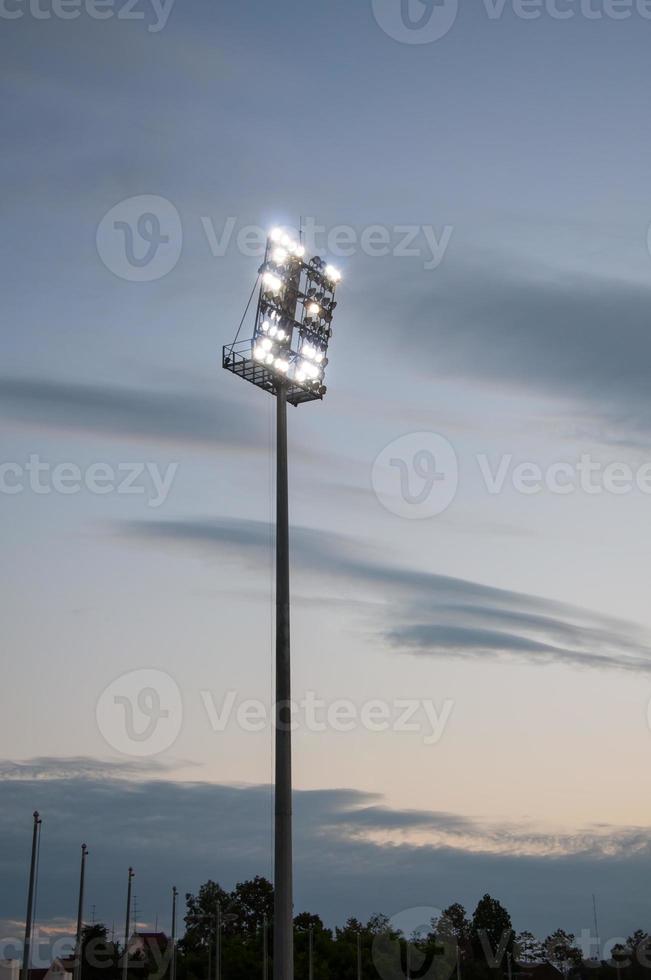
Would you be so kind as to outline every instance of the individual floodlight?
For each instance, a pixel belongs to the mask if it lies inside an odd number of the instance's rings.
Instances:
[[[338,269],[331,265],[327,265],[325,269],[325,274],[328,279],[334,283],[338,283],[341,279],[341,274]]]
[[[263,284],[272,292],[278,292],[281,288],[283,284],[282,279],[270,271],[266,271],[263,276]]]

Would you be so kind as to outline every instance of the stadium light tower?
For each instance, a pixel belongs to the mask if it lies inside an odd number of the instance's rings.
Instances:
[[[264,261],[259,270],[261,283],[252,338],[225,346],[223,350],[223,368],[277,397],[277,469],[275,762],[274,926],[273,980],[293,980],[292,810],[291,709],[288,481],[287,462],[287,403],[294,406],[323,398],[326,392],[324,380],[334,312],[336,307],[335,292],[341,273],[317,256],[306,258],[305,247],[278,228],[268,236]]]

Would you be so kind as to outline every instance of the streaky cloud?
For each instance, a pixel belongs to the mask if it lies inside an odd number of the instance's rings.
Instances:
[[[131,439],[215,448],[247,446],[251,449],[267,448],[268,443],[268,428],[266,418],[262,413],[238,411],[237,404],[215,394],[209,397],[183,391],[137,388],[115,385],[90,385],[77,382],[43,377],[17,377],[5,376],[0,378],[0,410],[5,418],[26,425],[37,426],[41,429],[97,434],[113,438]]]
[[[402,653],[447,658],[509,660],[532,666],[559,664],[576,668],[615,669],[639,672],[651,672],[651,645],[641,627],[614,618],[545,598],[488,586],[467,580],[387,564],[352,538],[300,526],[292,530],[291,545],[294,561],[303,571],[324,577],[337,588],[346,582],[346,598],[350,598],[350,585],[375,593],[383,600],[379,636],[386,646]],[[133,522],[121,527],[124,532],[155,543],[170,542],[199,552],[220,553],[235,561],[259,560],[269,553],[273,532],[266,522],[226,518],[209,521],[190,519]]]

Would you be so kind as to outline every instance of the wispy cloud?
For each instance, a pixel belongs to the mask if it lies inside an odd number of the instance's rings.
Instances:
[[[522,394],[549,396],[575,406],[577,415],[589,408],[593,434],[599,422],[611,428],[610,440],[648,442],[651,431],[651,397],[647,380],[651,366],[651,334],[648,330],[651,286],[648,282],[550,268],[498,253],[463,267],[446,267],[437,279],[435,294],[424,280],[403,285],[402,300],[411,307],[410,338],[419,351],[418,369],[430,375],[500,384]],[[396,332],[387,330],[384,341],[391,343]]]
[[[113,438],[143,440],[213,448],[247,446],[252,449],[266,447],[268,443],[268,427],[266,414],[253,411],[239,412],[236,404],[217,395],[205,397],[182,391],[147,390],[111,385],[86,385],[75,382],[42,378],[4,376],[0,380],[0,411],[5,419],[47,430],[97,434]]]
[[[651,672],[651,647],[645,633],[633,624],[551,600],[455,578],[388,564],[353,539],[305,528],[293,528],[291,541],[294,561],[307,572],[324,577],[336,588],[344,580],[346,584],[345,598],[351,599],[350,585],[357,586],[360,596],[371,594],[382,601],[379,613],[375,608],[374,617],[383,616],[379,639],[398,652],[435,657],[505,659],[531,665],[557,663],[575,667]],[[145,540],[173,542],[193,550],[229,554],[235,561],[268,554],[271,529],[263,522],[224,519],[213,521],[186,520],[137,522],[127,525],[127,531]],[[373,638],[379,628],[373,624]]]
[[[40,780],[54,780],[88,778],[93,779],[105,778],[122,779],[134,777],[141,778],[146,775],[151,776],[158,773],[163,774],[178,766],[173,764],[156,760],[149,760],[144,765],[142,761],[116,760],[102,760],[79,756],[58,758],[50,757],[38,757],[25,761],[0,760],[0,780],[5,781],[25,780],[29,781]]]

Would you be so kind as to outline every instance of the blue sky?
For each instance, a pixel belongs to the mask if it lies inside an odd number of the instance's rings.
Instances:
[[[297,790],[327,795],[336,828],[323,828],[334,873],[310,877],[305,861],[313,828],[309,807],[298,810],[298,900],[332,919],[373,912],[459,899],[472,906],[487,889],[508,901],[518,928],[590,927],[590,892],[599,894],[604,933],[612,938],[645,924],[649,904],[638,881],[646,865],[650,672],[645,470],[649,458],[650,140],[645,124],[651,23],[643,5],[543,4],[529,20],[518,5],[460,2],[450,30],[428,44],[395,37],[398,0],[219,4],[178,0],[168,8],[115,6],[103,21],[82,5],[72,20],[6,1],[1,18],[3,319],[0,406],[5,481],[24,477],[22,491],[0,493],[5,546],[0,603],[8,653],[0,701],[11,824],[24,830],[11,846],[10,886],[0,911],[8,930],[23,914],[32,799],[44,810],[42,923],[71,917],[56,899],[70,884],[84,827],[73,826],[58,802],[71,789],[85,795],[106,866],[138,864],[146,914],[162,913],[179,857],[144,859],[136,825],[122,854],[112,809],[92,811],[96,785],[111,780],[113,806],[152,784],[152,807],[162,807],[166,791],[178,822],[195,791],[208,793],[216,815],[233,820],[233,838],[210,872],[228,885],[248,874],[269,872],[268,826],[257,816],[259,867],[237,833],[236,785],[262,803],[270,775],[272,732],[211,728],[205,698],[271,699],[272,401],[221,370],[221,345],[233,338],[259,265],[241,244],[244,229],[315,220],[343,272],[325,401],[291,412],[295,691],[355,702],[425,699],[449,714],[439,740],[427,745],[420,731],[296,733],[295,765]],[[98,721],[97,704],[118,677],[151,669],[173,678],[184,709],[179,731],[156,758],[123,758]],[[458,465],[458,488],[445,511],[418,521],[399,496],[382,501],[376,464],[434,433],[446,441]],[[172,267],[144,282],[103,249],[110,210],[135,222],[142,198],[156,199]],[[597,467],[624,467],[640,479],[629,491],[550,488],[550,470],[570,480],[586,454]],[[107,872],[91,898],[107,921],[122,914],[122,878]],[[135,478],[143,493],[93,492],[86,477],[97,469]],[[61,492],[46,482],[62,463],[83,476],[80,492]],[[180,888],[197,889],[206,871],[200,843]],[[536,493],[524,491],[515,468],[536,466],[545,477]],[[25,469],[34,456],[47,467],[45,492],[36,492]],[[366,236],[379,228],[389,254],[373,255]],[[383,808],[383,819],[358,819],[367,798]],[[398,870],[424,857],[426,881]],[[346,225],[352,246],[338,255],[336,227]],[[486,477],[503,466],[503,486],[491,493]],[[171,484],[157,502],[155,478],[168,473]],[[427,21],[455,12],[450,0]],[[14,768],[36,758],[37,770]]]

